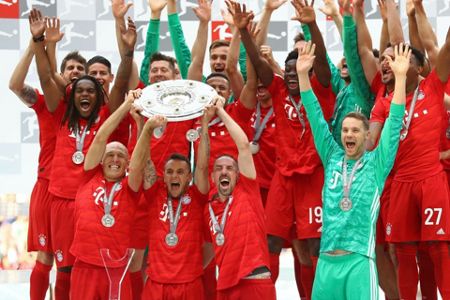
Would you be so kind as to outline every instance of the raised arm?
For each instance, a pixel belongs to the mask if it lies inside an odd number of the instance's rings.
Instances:
[[[398,7],[394,0],[379,0],[381,1],[385,1],[385,3],[387,11],[388,25],[389,37],[389,41],[392,45],[396,45],[400,43],[404,43],[405,41],[402,28]]]
[[[257,100],[256,97],[258,83],[258,79],[254,68],[248,57],[246,60],[247,68],[246,66],[247,72],[247,80],[243,88],[239,99],[243,106],[249,109],[255,109]],[[253,39],[257,38],[259,35],[259,30],[253,22],[251,30]]]
[[[176,4],[176,0],[168,0],[167,8],[169,28],[170,36],[180,72],[182,78],[187,80],[188,73],[188,69],[191,63],[191,53],[189,48],[185,40],[184,34],[178,14]]]
[[[64,95],[66,86],[70,83],[65,79],[63,77],[58,71],[56,56],[56,46],[59,41],[63,38],[64,34],[60,30],[60,22],[59,18],[53,17],[47,19],[46,22],[45,36],[47,57],[49,61],[52,76],[62,95]]]
[[[436,67],[436,72],[439,78],[443,83],[448,82],[448,80],[450,72],[450,67],[449,69],[450,63],[450,26],[447,32],[445,43],[441,49],[440,50],[437,58]]]
[[[96,134],[92,143],[90,146],[85,158],[84,165],[84,170],[87,171],[93,169],[101,162],[105,149],[107,143],[109,138],[114,131],[118,126],[123,119],[128,113],[135,99],[139,98],[141,94],[141,90],[135,90],[128,93],[125,100],[119,108],[112,114],[108,118],[102,125]]]
[[[309,4],[307,0],[293,0],[292,3],[295,8],[297,13],[297,17],[293,19],[299,20],[302,24],[307,24],[310,30],[311,36],[311,40],[316,46],[315,57],[313,68],[315,74],[318,80],[322,86],[327,87],[329,86],[331,78],[331,72],[328,63],[326,55],[326,50],[322,35],[316,22],[316,17],[313,6],[314,4],[314,0]]]
[[[244,80],[237,66],[238,64],[240,45],[240,40],[239,31],[237,28],[233,28],[233,36],[230,43],[229,50],[227,57],[225,70],[230,81],[230,85],[234,95],[236,99],[239,98],[244,85]]]
[[[124,0],[112,0],[112,11],[115,21],[115,25],[116,39],[119,51],[120,57],[122,58],[127,55],[129,50],[128,45],[125,45],[123,40],[121,36],[122,36],[122,28],[126,28],[125,16],[129,9],[133,4],[132,2],[125,3]],[[127,85],[127,89],[133,89],[137,87],[139,82],[139,76],[137,64],[133,60],[132,65],[132,69],[129,75],[129,80]]]
[[[417,27],[419,36],[423,46],[425,48],[430,64],[430,69],[433,69],[437,64],[439,49],[437,40],[436,35],[432,28],[427,16],[421,0],[413,0],[415,11],[415,16],[417,23]]]
[[[302,100],[310,123],[316,148],[325,165],[330,154],[339,147],[330,133],[329,128],[317,99],[312,89],[310,81],[309,71],[313,65],[315,57],[315,45],[308,41],[304,48],[300,52],[298,57],[296,66]]]
[[[274,75],[270,65],[262,58],[256,45],[253,41],[247,27],[250,22],[254,17],[253,12],[246,12],[246,6],[244,3],[241,10],[241,4],[229,0],[225,0],[228,7],[228,11],[232,14],[234,23],[237,28],[238,28],[241,35],[241,39],[247,52],[248,57],[249,57],[256,72],[263,85],[267,87],[271,84]]]
[[[318,9],[320,10],[320,11],[333,20],[335,24],[342,39],[343,24],[343,20],[341,15],[339,11],[339,8],[335,1],[336,0],[322,0],[324,5]]]
[[[52,76],[50,65],[44,45],[45,20],[40,11],[36,9],[32,9],[29,16],[30,29],[33,39],[33,50],[35,54],[36,64],[41,87],[45,98],[47,108],[50,112],[54,112],[58,106],[60,100],[63,95],[59,89]]]
[[[148,3],[151,12],[151,16],[148,27],[146,36],[144,53],[144,57],[141,63],[140,76],[141,80],[145,85],[149,85],[149,74],[150,62],[151,58],[154,53],[158,52],[159,48],[159,42],[160,20],[161,12],[164,8],[166,6],[167,0],[149,0]]]
[[[198,149],[195,172],[194,175],[194,181],[199,191],[203,194],[207,194],[209,191],[208,166],[209,162],[210,150],[210,142],[208,130],[208,124],[212,119],[215,115],[215,106],[212,104],[205,107],[203,116],[201,120],[201,124],[200,143]]]
[[[32,50],[32,45],[33,41],[31,39],[29,44],[21,58],[13,71],[9,83],[9,89],[17,95],[17,96],[23,103],[29,107],[36,103],[37,99],[37,95],[35,89],[25,83],[25,79],[28,73],[29,67],[32,61],[34,54]]]
[[[256,41],[256,45],[259,47],[264,44],[266,44],[267,37],[269,25],[272,13],[285,3],[288,1],[286,0],[266,0],[262,14],[258,24],[260,32],[260,33],[257,37]]]
[[[150,142],[150,138],[153,133],[154,128],[158,127],[163,125],[166,121],[165,117],[159,116],[153,116],[148,119],[143,128],[142,133],[139,137],[136,146],[133,151],[130,161],[129,170],[129,176],[128,183],[130,187],[133,191],[138,191],[143,179],[145,169],[148,163],[149,156]],[[156,175],[153,179],[149,179],[154,183],[156,179]]]
[[[192,50],[192,61],[188,73],[188,79],[202,81],[203,67],[205,56],[208,38],[208,25],[211,18],[211,2],[208,0],[198,0],[199,7],[193,9],[199,21],[199,25],[196,38]]]
[[[383,53],[387,47],[389,43],[389,38],[388,21],[387,8],[384,1],[382,0],[377,0],[380,13],[381,17],[383,23],[382,24],[380,40],[379,49],[379,53]]]
[[[120,38],[124,53],[121,59],[114,84],[111,90],[110,97],[108,102],[108,106],[111,113],[115,111],[119,107],[123,100],[128,86],[132,69],[134,53],[134,48],[136,41],[136,28],[134,23],[129,16],[128,19],[128,28],[121,26],[120,30],[121,30]]]
[[[372,41],[365,19],[363,8],[363,0],[354,0],[353,3],[353,16],[356,23],[358,42],[358,50],[363,67],[365,76],[368,83],[371,84],[375,76],[378,71],[378,67],[377,60],[372,51]],[[350,5],[350,0],[345,0],[344,3],[349,3],[345,5]]]
[[[242,129],[227,113],[224,108],[225,99],[221,98],[220,100],[216,102],[216,106],[217,110],[216,113],[220,118],[226,127],[237,147],[238,151],[238,162],[239,172],[248,178],[252,179],[256,179],[256,171],[253,159],[253,156],[250,150],[249,141],[245,133]]]

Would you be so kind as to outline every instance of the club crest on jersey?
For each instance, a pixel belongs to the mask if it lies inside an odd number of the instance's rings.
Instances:
[[[38,239],[39,244],[43,247],[46,245],[47,241],[47,237],[43,234],[39,234]]]
[[[56,252],[55,250],[55,255],[58,262],[62,262],[63,260],[63,252],[61,250],[57,250]]]
[[[424,94],[423,90],[419,90],[417,98],[417,100],[423,100],[425,97],[425,92]]]

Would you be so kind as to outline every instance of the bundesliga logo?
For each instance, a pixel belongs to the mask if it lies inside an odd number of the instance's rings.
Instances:
[[[45,235],[44,234],[40,234],[38,238],[39,243],[43,248],[46,244],[46,239],[47,239]]]

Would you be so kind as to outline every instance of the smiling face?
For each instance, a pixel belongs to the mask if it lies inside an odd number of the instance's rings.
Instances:
[[[229,82],[224,78],[220,76],[216,76],[208,79],[206,83],[213,88],[214,88],[217,93],[224,98],[228,100],[231,95],[231,91]]]
[[[271,95],[266,87],[259,81],[257,87],[256,97],[258,102],[262,102],[260,103],[265,104],[271,99]]]
[[[217,188],[220,197],[229,197],[232,193],[236,185],[238,177],[239,172],[238,168],[237,163],[234,159],[228,156],[222,156],[217,158],[214,165],[212,176],[213,181]]]
[[[68,82],[74,81],[75,80],[86,74],[85,66],[80,62],[76,60],[72,59],[71,59],[67,61],[65,65],[64,70],[61,74],[64,79]]]
[[[299,87],[299,82],[296,67],[296,59],[291,59],[285,63],[285,67],[284,80],[285,84],[287,87],[290,95],[295,96],[299,95],[300,94]]]
[[[149,77],[149,82],[152,83],[170,80],[174,80],[176,77],[175,71],[171,67],[169,62],[165,60],[159,60],[151,62]]]
[[[395,82],[395,76],[389,65],[388,59],[385,57],[389,56],[393,60],[395,60],[394,47],[388,47],[383,53],[382,57],[380,58],[381,78],[382,82],[386,85],[393,85]],[[417,80],[418,75],[421,73],[422,69],[417,59],[413,54],[410,59],[409,66],[406,76],[406,86],[408,86],[412,80]]]
[[[349,79],[350,78],[348,70],[348,65],[347,67],[346,59],[344,58],[342,58],[339,64],[340,74],[341,78],[345,80]]]
[[[96,103],[98,99],[97,98],[96,88],[94,82],[88,79],[79,80],[74,88],[74,103],[75,107],[78,111],[81,117],[85,119],[89,117],[95,108]]]
[[[345,117],[342,123],[341,140],[345,153],[348,159],[357,159],[363,155],[365,148],[366,142],[369,136],[369,131],[365,127],[363,121],[356,118],[350,117]]]
[[[166,185],[168,194],[173,198],[178,198],[186,192],[188,188],[189,184],[192,179],[192,175],[189,164],[185,161],[176,159],[171,159],[165,164],[164,175],[164,182]]]
[[[212,72],[225,72],[226,63],[227,55],[228,55],[229,47],[227,46],[220,46],[212,49],[211,48],[210,57],[210,67]]]
[[[114,78],[114,75],[112,74],[107,66],[101,63],[95,63],[91,65],[90,65],[88,69],[88,75],[89,75],[95,78],[103,87],[105,91],[109,92],[110,85]]]
[[[124,145],[118,142],[112,142],[107,145],[102,160],[103,174],[106,180],[111,182],[121,180],[125,175],[128,167],[129,161],[129,157],[127,149]]]

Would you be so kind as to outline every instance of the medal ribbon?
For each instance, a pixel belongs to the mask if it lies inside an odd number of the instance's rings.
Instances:
[[[402,125],[402,130],[405,130],[403,134],[402,133],[401,138],[403,141],[406,137],[408,133],[408,130],[410,126],[412,119],[415,106],[418,96],[419,86],[419,84],[415,90],[411,104],[406,121],[406,125],[404,122]]]
[[[345,198],[349,198],[351,185],[358,167],[360,166],[362,157],[357,160],[354,166],[350,175],[350,178],[347,178],[347,160],[345,156],[344,155],[343,168],[343,174],[342,172],[343,180],[343,197]]]
[[[291,102],[297,112],[298,118],[303,128],[302,131],[300,138],[301,140],[306,130],[306,123],[304,119],[303,120],[303,115],[300,111],[303,105],[301,100],[300,98],[298,105],[295,101],[291,96],[290,94],[289,96],[290,102]]]
[[[113,198],[116,191],[120,184],[120,181],[116,181],[118,182],[115,182],[108,196],[103,198],[104,210],[105,215],[109,215],[111,214]],[[105,187],[105,195],[106,193],[106,185]]]
[[[81,137],[79,131],[78,126],[75,127],[76,145],[76,150],[82,152],[87,131],[87,126],[85,126],[83,131],[81,135]]]
[[[211,204],[209,202],[209,211],[211,219],[213,223],[214,229],[217,231],[215,232],[222,233],[223,235],[226,222],[228,212],[230,207],[233,200],[233,198],[231,195],[228,199],[224,212],[220,221],[220,226],[212,208]]]
[[[169,231],[174,234],[176,231],[176,229],[180,219],[182,202],[180,197],[179,201],[175,215],[175,217],[173,213],[173,207],[172,200],[171,196],[168,196],[167,202],[168,208],[169,223],[170,223]]]
[[[273,113],[273,105],[269,110],[264,118],[261,123],[261,106],[259,102],[257,104],[256,114],[255,127],[255,134],[253,138],[253,142],[258,142],[262,134],[263,130],[264,130],[269,119]]]

